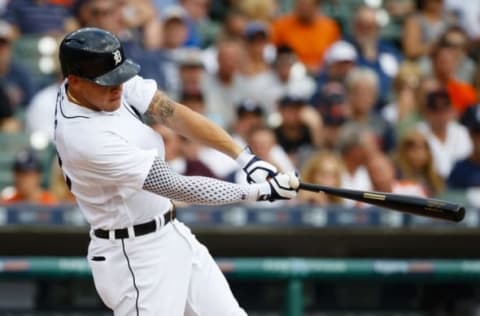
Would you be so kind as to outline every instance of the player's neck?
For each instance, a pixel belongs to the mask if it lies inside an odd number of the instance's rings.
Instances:
[[[67,88],[66,91],[67,96],[70,102],[72,102],[77,104],[83,106],[79,100],[75,97],[72,94],[70,90],[70,89]]]

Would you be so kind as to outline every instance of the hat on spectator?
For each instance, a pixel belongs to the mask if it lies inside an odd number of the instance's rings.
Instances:
[[[480,132],[480,104],[475,105],[477,106],[472,106],[467,108],[461,118],[461,123],[465,125],[471,132]]]
[[[309,101],[307,99],[298,95],[289,94],[285,95],[279,100],[278,105],[281,107],[300,106],[306,105]]]
[[[324,85],[320,91],[314,94],[311,101],[312,105],[317,109],[322,116],[325,125],[332,126],[337,126],[341,125],[347,121],[347,110],[345,92],[345,88],[340,83],[336,82],[329,82]]]
[[[161,15],[162,20],[165,22],[172,20],[176,20],[183,21],[187,16],[187,14],[184,8],[178,5],[171,5],[166,8]]]
[[[42,170],[42,165],[40,160],[34,152],[33,150],[29,149],[21,151],[16,155],[13,165],[13,169],[15,172],[34,171],[41,172]]]
[[[0,20],[0,39],[10,42],[14,39],[14,31],[12,26],[7,22],[3,20]]]
[[[348,42],[344,41],[337,41],[329,47],[325,54],[325,64],[329,65],[336,62],[345,61],[349,61],[354,62],[357,58],[357,53],[353,45]]]
[[[267,37],[268,33],[267,27],[264,23],[257,21],[252,21],[254,22],[249,22],[246,26],[244,32],[245,37],[248,39],[252,39],[259,35],[262,36]]]
[[[182,49],[176,53],[176,58],[177,62],[180,67],[197,67],[202,68],[204,67],[204,63],[202,54],[201,50],[194,48],[185,48],[187,49]]]
[[[437,110],[450,108],[452,106],[450,97],[447,91],[443,89],[433,91],[427,94],[426,103],[426,109],[429,110]]]
[[[251,99],[245,99],[241,101],[236,105],[236,109],[237,117],[242,117],[247,114],[254,114],[259,116],[263,116],[264,112],[264,111],[260,103],[255,100]]]

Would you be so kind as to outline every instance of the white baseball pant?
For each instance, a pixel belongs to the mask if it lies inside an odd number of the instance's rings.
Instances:
[[[229,287],[225,278],[205,246],[200,243],[186,226],[177,219],[157,231],[142,236],[125,239],[103,239],[96,237],[92,234],[88,252],[88,259],[92,272],[96,289],[103,302],[114,311],[114,316],[174,316],[178,315],[199,316],[246,316],[246,312],[240,308]]]

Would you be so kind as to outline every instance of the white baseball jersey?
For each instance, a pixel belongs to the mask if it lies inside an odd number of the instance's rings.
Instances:
[[[164,159],[164,145],[160,135],[143,123],[135,111],[144,114],[157,89],[156,82],[136,76],[123,84],[123,90],[120,107],[112,112],[95,111],[70,102],[66,93],[67,80],[62,84],[57,97],[55,120],[55,143],[65,176],[81,210],[92,228],[113,229],[127,227],[140,223],[149,221],[167,211],[171,202],[166,198],[141,189],[156,156]]]

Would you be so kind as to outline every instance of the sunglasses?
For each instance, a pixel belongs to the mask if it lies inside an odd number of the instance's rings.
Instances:
[[[404,143],[406,148],[408,149],[421,148],[428,148],[428,146],[427,142],[419,140],[415,140],[411,139],[410,140],[406,140]]]

